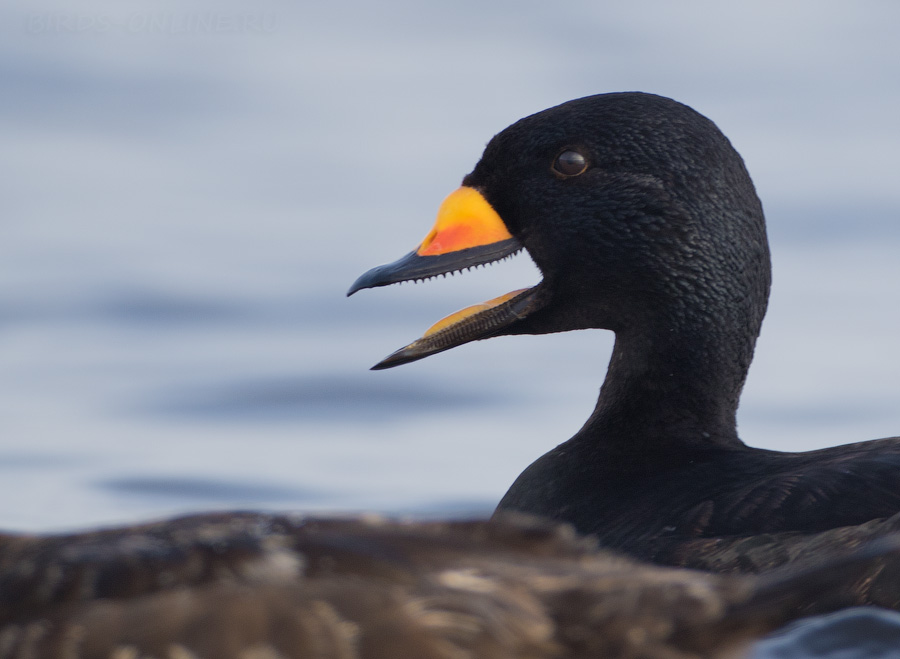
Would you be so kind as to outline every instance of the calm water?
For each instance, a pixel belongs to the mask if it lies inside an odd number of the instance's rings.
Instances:
[[[0,527],[22,530],[56,530],[127,521],[191,510],[240,507],[454,514],[487,512],[522,467],[576,431],[590,412],[609,357],[612,337],[602,331],[500,339],[470,345],[394,371],[371,373],[368,367],[450,311],[535,282],[539,276],[526,257],[449,279],[343,296],[358,273],[408,252],[428,230],[439,202],[472,167],[489,137],[517,118],[567,99],[603,91],[641,89],[676,97],[715,119],[744,155],[767,209],[776,271],[772,301],[740,413],[741,434],[753,446],[801,450],[900,433],[900,229],[898,7],[885,3],[854,7],[836,2],[757,3],[743,11],[706,3],[637,2],[621,8],[571,2],[566,8],[464,2],[426,11],[416,4],[229,2],[10,2],[0,8],[0,468]]]

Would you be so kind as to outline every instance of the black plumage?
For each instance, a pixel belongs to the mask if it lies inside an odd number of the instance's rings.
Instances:
[[[543,273],[541,283],[518,296],[513,320],[507,321],[509,302],[475,315],[502,319],[503,327],[486,332],[472,332],[452,344],[507,334],[537,334],[598,327],[615,331],[615,346],[595,410],[576,435],[538,459],[520,475],[498,505],[498,511],[520,511],[574,524],[581,533],[596,534],[604,546],[657,562],[763,570],[786,560],[773,534],[824,534],[839,546],[853,532],[834,530],[890,517],[900,511],[900,439],[892,438],[798,454],[752,448],[741,442],[736,429],[736,410],[767,306],[771,269],[763,211],[741,157],[713,123],[692,109],[667,98],[641,93],[596,95],[571,101],[520,120],[494,137],[463,185],[480,193]],[[684,550],[697,540],[715,541],[717,547],[746,546],[746,538],[771,539],[771,554],[748,563],[731,559],[713,564]],[[383,361],[390,367],[448,348],[426,337]],[[363,277],[355,288],[382,284]],[[402,269],[392,272],[392,282],[402,278]]]

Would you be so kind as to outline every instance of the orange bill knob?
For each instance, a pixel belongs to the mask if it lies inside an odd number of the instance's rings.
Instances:
[[[463,186],[451,193],[442,203],[438,211],[436,223],[417,250],[417,254],[421,256],[439,255],[464,249],[492,244],[513,238],[501,218],[480,192],[474,188]]]
[[[497,212],[477,189],[464,185],[449,195],[440,207],[435,225],[418,248],[395,262],[373,268],[358,278],[348,292],[348,296],[362,289],[383,286],[404,281],[425,279],[500,260],[520,250],[523,246],[511,234]]]

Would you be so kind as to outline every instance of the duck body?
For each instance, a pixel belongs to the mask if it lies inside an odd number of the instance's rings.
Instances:
[[[524,246],[544,277],[538,285],[446,319],[419,340],[385,359],[376,368],[394,366],[474,340],[512,334],[536,334],[595,328],[614,331],[615,345],[595,410],[578,434],[528,466],[502,499],[497,511],[517,511],[571,523],[582,533],[597,534],[603,544],[652,561],[684,563],[683,548],[698,539],[713,539],[731,545],[762,534],[821,534],[900,513],[900,439],[892,438],[801,453],[788,453],[750,448],[737,435],[736,412],[767,304],[772,272],[763,210],[742,159],[718,128],[695,110],[669,99],[640,92],[587,96],[526,117],[494,136],[462,187],[480,195],[509,234],[507,254]],[[455,244],[445,239],[440,257],[430,256],[430,244],[441,241],[458,214],[460,224],[482,211],[455,212],[453,193],[441,208],[438,224],[420,248],[404,260],[366,273],[351,290],[427,276],[497,259],[490,249],[508,243],[479,238]],[[787,554],[774,543],[772,559],[756,563],[770,567]]]
[[[900,512],[900,442],[893,438],[800,453],[788,453],[744,447],[712,447],[655,453],[651,459],[628,461],[600,456],[591,461],[580,460],[589,451],[579,446],[580,439],[572,439],[543,456],[524,471],[501,500],[497,510],[525,511],[551,519],[569,521],[581,532],[598,536],[603,545],[643,559],[664,563],[684,564],[684,553],[671,554],[681,543],[694,539],[743,538],[767,534],[815,534],[885,518]]]

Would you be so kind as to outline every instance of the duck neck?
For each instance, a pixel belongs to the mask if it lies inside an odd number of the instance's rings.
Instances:
[[[744,447],[736,431],[736,414],[739,397],[752,356],[756,335],[727,331],[711,317],[705,327],[672,323],[657,323],[648,325],[667,329],[652,334],[622,330],[618,332],[607,374],[594,412],[573,440],[590,442],[593,451],[618,455],[633,455],[640,463],[652,455],[667,456],[675,452],[716,447]]]

